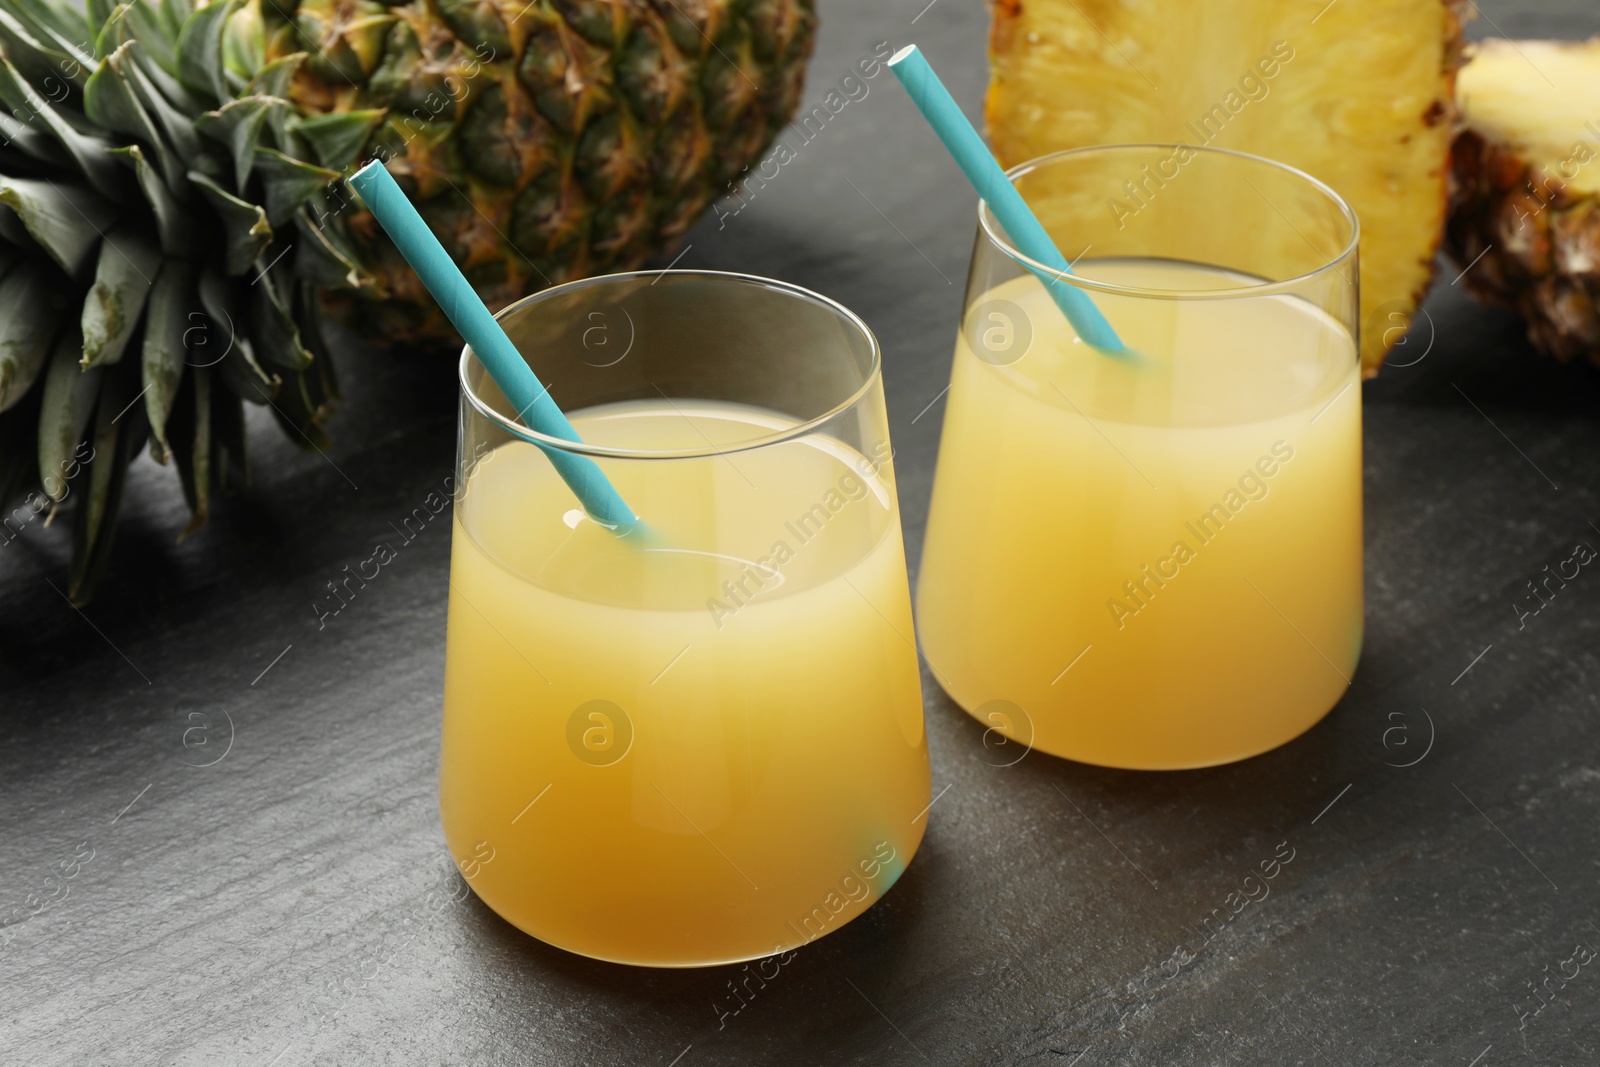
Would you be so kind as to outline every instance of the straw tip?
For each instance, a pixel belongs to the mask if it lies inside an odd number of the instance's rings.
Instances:
[[[1113,332],[1106,336],[1102,336],[1091,342],[1087,342],[1089,347],[1101,354],[1137,366],[1141,366],[1149,362],[1146,356],[1138,350],[1129,346]],[[1106,329],[1111,331],[1108,323]]]
[[[900,49],[891,56],[887,63],[888,66],[892,68],[910,57],[919,53],[918,47],[914,44],[910,44]]]
[[[615,525],[603,523],[618,538],[643,548],[654,547],[664,543],[660,535],[642,520],[636,517],[629,522]]]
[[[359,189],[376,178],[377,172],[386,170],[382,160],[375,157],[367,162],[348,178],[349,183]]]

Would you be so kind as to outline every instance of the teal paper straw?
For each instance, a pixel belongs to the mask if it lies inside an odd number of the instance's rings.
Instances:
[[[1063,274],[1072,274],[1071,267],[916,46],[912,45],[898,51],[887,64],[1022,254]],[[1086,343],[1110,354],[1132,354],[1091,299],[1073,286],[1062,284],[1057,275],[1029,267],[1047,289],[1076,332]]]
[[[513,406],[520,421],[537,433],[578,443],[578,434],[387,170],[379,160],[368,162],[349,181]],[[639,522],[597,465],[586,457],[551,446],[539,445],[591,518],[620,532],[631,531]]]

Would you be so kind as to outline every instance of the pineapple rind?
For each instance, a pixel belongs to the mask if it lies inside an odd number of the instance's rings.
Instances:
[[[1460,80],[1463,126],[1453,146],[1451,212],[1445,248],[1462,270],[1462,285],[1482,302],[1514,311],[1525,320],[1531,343],[1560,361],[1584,357],[1600,364],[1600,38],[1586,42],[1493,41],[1478,45]]]

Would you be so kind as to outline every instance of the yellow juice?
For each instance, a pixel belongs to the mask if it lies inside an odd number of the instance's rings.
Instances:
[[[479,458],[457,503],[452,563],[440,795],[445,838],[474,891],[503,918],[544,941],[593,957],[636,964],[689,966],[748,959],[793,947],[843,926],[888,890],[913,854],[926,824],[929,774],[902,541],[887,442],[865,457],[832,438],[816,434],[711,458],[601,462],[622,496],[651,525],[650,541],[624,541],[585,518],[543,454],[523,444],[501,446]],[[791,425],[769,412],[723,403],[665,401],[608,405],[577,413],[572,420],[586,443],[628,449],[691,449],[747,440]]]
[[[1099,297],[1119,335],[1143,357],[1137,363],[1107,358],[1079,341],[1038,281],[1024,275],[973,300],[956,352],[918,588],[917,619],[923,650],[945,690],[986,725],[1049,753],[1104,765],[1151,769],[1207,766],[1263,752],[1305,731],[1338,701],[1355,669],[1362,638],[1362,525],[1360,392],[1354,341],[1334,319],[1294,296],[1132,301]],[[1239,285],[1239,276],[1188,264],[1133,259],[1099,261],[1081,268],[1096,280],[1145,289],[1195,290]],[[1003,350],[1017,328],[1032,337],[1020,359]]]

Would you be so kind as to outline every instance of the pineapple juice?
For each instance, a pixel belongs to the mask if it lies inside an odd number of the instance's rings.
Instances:
[[[1207,766],[1263,752],[1307,730],[1338,701],[1355,669],[1362,638],[1361,414],[1356,349],[1350,333],[1313,305],[1291,296],[1139,301],[1136,309],[1098,296],[1121,337],[1143,357],[1137,364],[1102,356],[1079,341],[1040,283],[1027,275],[999,285],[973,302],[957,345],[918,586],[917,620],[924,653],[948,694],[987,725],[1046,752],[1110,766],[1153,769]],[[1196,290],[1236,287],[1248,279],[1216,269],[1167,261],[1128,259],[1089,263],[1079,270],[1097,280],[1141,289]],[[1016,329],[1018,312],[1032,336],[1025,355],[997,357],[981,331]]]
[[[706,964],[764,956],[831,932],[866,909],[892,885],[921,840],[930,779],[904,558],[887,442],[871,457],[815,434],[713,458],[620,463],[606,469],[620,493],[650,524],[653,537],[641,548],[586,519],[546,458],[531,447],[500,447],[476,466],[456,507],[449,609],[440,799],[446,841],[476,893],[502,917],[541,940],[593,957],[658,967]],[[768,412],[726,403],[663,401],[605,405],[571,418],[586,443],[633,449],[697,448],[748,439],[793,425]]]

